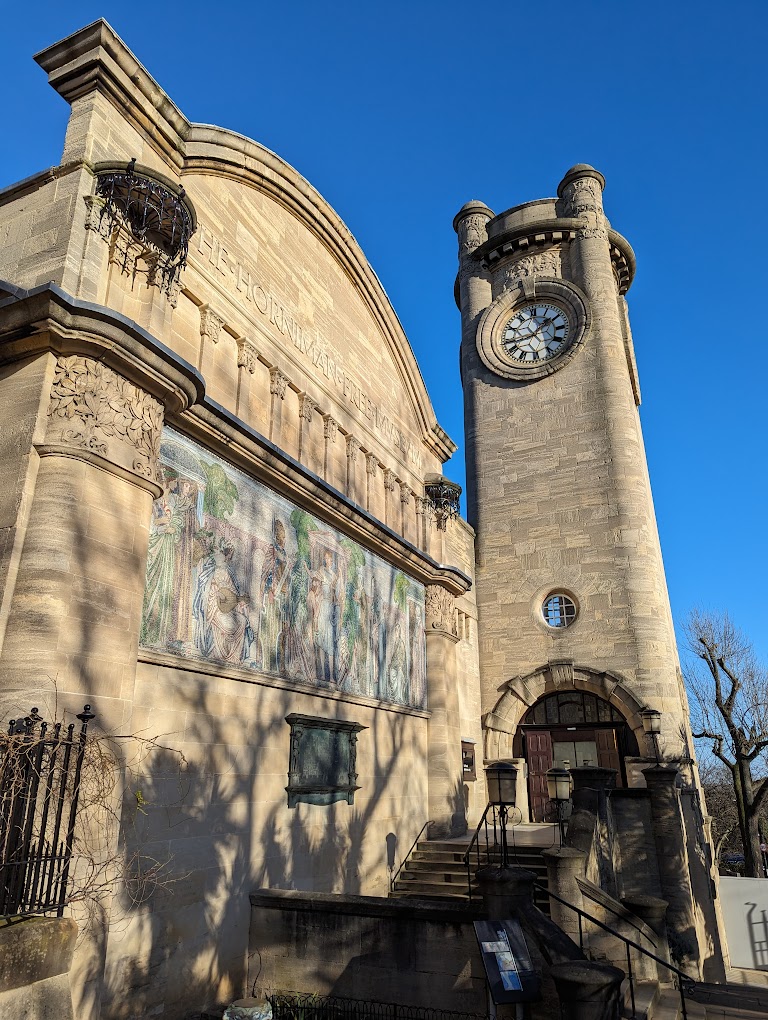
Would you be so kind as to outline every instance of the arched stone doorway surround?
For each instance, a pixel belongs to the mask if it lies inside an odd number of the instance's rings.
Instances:
[[[528,818],[528,787],[524,770],[525,759],[515,754],[514,739],[521,721],[530,708],[546,695],[568,691],[581,691],[593,694],[612,705],[624,718],[640,749],[645,749],[645,738],[642,723],[641,712],[644,707],[631,693],[627,680],[617,672],[576,665],[569,660],[550,662],[526,675],[514,677],[503,686],[500,697],[493,710],[483,716],[484,761],[505,760],[517,762],[519,769],[517,805],[521,810],[524,820]]]

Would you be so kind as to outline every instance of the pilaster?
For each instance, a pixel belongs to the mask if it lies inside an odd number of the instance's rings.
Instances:
[[[431,714],[428,726],[428,799],[431,836],[458,835],[467,830],[462,779],[461,737],[456,653],[457,635],[455,600],[449,591],[439,585],[429,585],[426,589],[426,638],[428,705]]]

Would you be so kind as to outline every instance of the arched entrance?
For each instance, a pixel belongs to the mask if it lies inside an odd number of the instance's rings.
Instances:
[[[531,821],[543,821],[549,802],[545,772],[554,765],[565,767],[591,765],[617,769],[617,785],[626,786],[625,756],[638,754],[637,740],[626,720],[616,707],[596,694],[587,691],[571,689],[546,694],[527,710],[518,726],[513,745],[515,755],[526,760],[528,768],[528,790]]]

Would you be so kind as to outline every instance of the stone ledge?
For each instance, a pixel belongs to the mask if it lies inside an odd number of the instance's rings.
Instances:
[[[67,918],[30,918],[0,926],[0,992],[9,991],[20,987],[69,973],[78,929],[74,920]]]
[[[290,890],[260,890],[250,893],[251,907],[308,913],[347,915],[355,915],[365,917],[387,917],[459,924],[468,924],[485,916],[481,904],[455,905],[411,898],[403,899],[307,892]]]

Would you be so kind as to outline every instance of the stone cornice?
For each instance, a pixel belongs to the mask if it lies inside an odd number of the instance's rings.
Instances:
[[[568,217],[544,219],[518,226],[493,237],[478,247],[469,257],[478,261],[483,268],[492,268],[503,259],[511,255],[541,246],[573,241],[576,236],[577,230],[583,226],[581,219]],[[615,269],[620,293],[625,294],[631,285],[636,270],[636,260],[634,252],[628,241],[616,231],[609,229],[608,234],[611,258]]]
[[[99,20],[35,55],[36,62],[48,73],[49,82],[70,104],[94,91],[104,95],[137,131],[144,136],[177,175],[218,175],[262,191],[298,218],[330,251],[361,296],[383,334],[415,414],[424,446],[443,462],[458,449],[437,422],[419,367],[397,316],[381,284],[347,226],[319,193],[293,168],[268,149],[243,135],[217,127],[189,122],[105,20]]]
[[[404,539],[245,424],[234,415],[205,396],[204,382],[198,371],[127,317],[98,305],[74,299],[52,283],[26,292],[0,281],[0,366],[48,352],[60,357],[82,356],[104,365],[163,403],[166,422],[204,443],[255,478],[270,486],[422,583],[441,585],[456,596],[470,589],[472,580],[455,567],[442,565]]]
[[[197,370],[175,354],[130,319],[103,307],[73,298],[52,283],[0,300],[0,364],[15,362],[46,351],[62,356],[77,354],[90,357],[109,367],[159,400],[171,414],[203,398],[204,382]],[[0,293],[6,286],[0,280]]]

